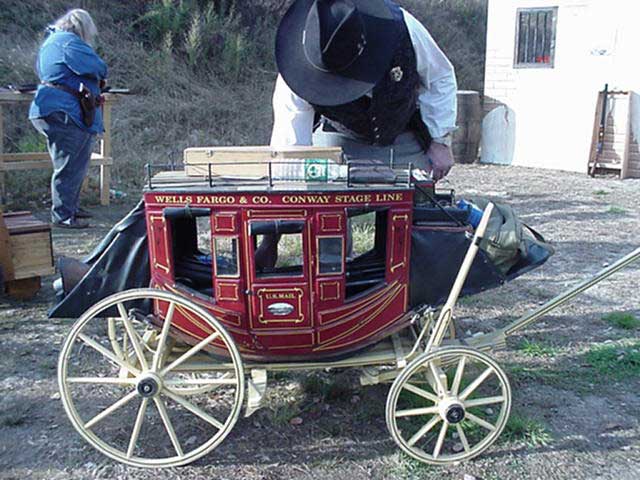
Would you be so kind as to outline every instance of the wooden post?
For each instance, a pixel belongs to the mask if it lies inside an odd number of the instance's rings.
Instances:
[[[3,107],[0,102],[0,215],[2,212],[2,207],[5,202],[6,189],[5,182],[5,173],[3,169],[4,159],[4,140],[3,119],[4,121],[3,112]]]
[[[627,101],[625,102],[627,107],[627,116],[625,130],[625,141],[622,160],[621,164],[620,179],[625,179],[628,177],[630,150],[630,146],[632,134],[631,129],[631,120],[632,122],[631,113],[632,107],[631,96],[631,91],[628,95]]]
[[[111,162],[111,103],[107,100],[104,105],[103,110],[103,114],[104,132],[100,150],[101,155],[104,160],[110,160],[106,162],[100,165],[100,199],[101,205],[106,206],[110,204]]]

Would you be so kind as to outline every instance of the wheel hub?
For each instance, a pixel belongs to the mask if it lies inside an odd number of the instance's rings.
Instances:
[[[136,389],[139,395],[144,398],[151,398],[155,396],[159,393],[162,384],[161,380],[157,375],[151,374],[146,374],[141,376],[136,386]]]
[[[466,412],[464,406],[458,399],[454,398],[449,398],[442,401],[442,402],[439,406],[440,414],[441,418],[450,424],[457,424],[463,421],[466,415]]]
[[[465,411],[463,406],[459,405],[452,405],[446,410],[445,417],[448,423],[453,424],[457,424],[463,421],[465,417]]]

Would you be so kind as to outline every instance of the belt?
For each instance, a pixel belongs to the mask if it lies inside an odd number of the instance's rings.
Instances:
[[[81,92],[70,87],[66,85],[53,83],[44,81],[41,81],[41,84],[45,86],[55,88],[66,92],[80,99],[82,96]]]

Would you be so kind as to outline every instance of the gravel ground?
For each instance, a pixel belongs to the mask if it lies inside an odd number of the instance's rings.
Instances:
[[[439,468],[420,465],[400,453],[386,431],[383,407],[388,386],[357,387],[357,372],[281,374],[272,381],[267,407],[248,419],[240,419],[231,435],[212,453],[187,467],[154,471],[126,467],[107,459],[82,440],[65,416],[56,388],[56,362],[60,345],[72,320],[47,320],[46,312],[53,302],[50,277],[34,301],[22,303],[0,298],[0,479],[95,479],[99,478],[166,479],[277,479],[462,478],[466,475],[481,479],[640,479],[640,365],[623,377],[615,370],[617,361],[624,362],[624,346],[640,342],[640,329],[624,330],[602,320],[607,313],[622,312],[640,318],[640,263],[622,271],[508,340],[508,348],[494,354],[510,375],[514,396],[513,417],[520,422],[509,425],[502,438],[479,458],[460,465]],[[484,194],[512,204],[523,219],[552,241],[558,252],[547,265],[495,291],[463,300],[457,313],[458,330],[467,334],[489,331],[530,310],[637,247],[640,228],[640,180],[590,179],[585,175],[518,168],[471,165],[454,168],[449,181],[459,194]],[[128,204],[96,209],[98,227],[83,233],[54,232],[56,255],[80,256],[88,251],[127,210]],[[610,373],[594,368],[588,353],[599,347],[621,348]]]

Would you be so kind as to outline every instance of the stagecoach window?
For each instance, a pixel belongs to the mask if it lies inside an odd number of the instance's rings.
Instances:
[[[354,297],[379,286],[385,282],[386,264],[386,253],[388,209],[376,210],[349,209],[347,213],[349,218],[349,231],[347,249],[346,278],[346,298]]]
[[[197,239],[198,249],[201,254],[210,255],[211,253],[211,225],[209,217],[196,217],[197,235]]]
[[[319,274],[337,274],[342,273],[343,245],[342,237],[326,237],[318,239],[319,261]]]
[[[349,258],[352,259],[371,251],[375,248],[376,212],[370,212],[357,215],[350,218],[349,221],[351,228],[351,238],[352,244]]]
[[[239,272],[238,269],[238,257],[237,238],[225,237],[215,237],[215,245],[216,275],[219,277],[237,277]]]
[[[211,250],[211,230],[209,217],[187,217],[177,216],[168,220],[172,249],[172,255],[174,266],[174,276],[176,283],[193,289],[206,295],[213,296],[212,287],[213,274]]]
[[[272,258],[275,262],[270,265],[263,265],[261,266],[256,263],[256,272],[258,277],[285,276],[299,276],[303,274],[304,253],[303,246],[303,238],[302,233],[286,233],[280,235],[276,246],[272,243],[276,237],[270,234],[265,235],[261,234],[253,235],[256,247],[266,241],[266,244],[272,244],[277,250],[277,258]]]

